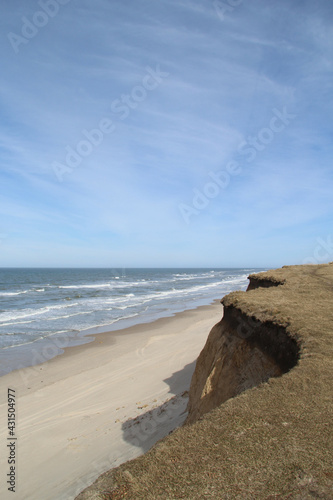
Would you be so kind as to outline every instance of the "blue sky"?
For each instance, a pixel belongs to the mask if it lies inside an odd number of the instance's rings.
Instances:
[[[0,230],[0,266],[53,267],[276,267],[307,261],[333,261],[332,244],[318,252],[319,241],[332,241],[333,188],[333,93],[333,5],[331,1],[264,1],[228,0],[224,2],[201,0],[94,0],[18,0],[3,8],[1,23],[0,143],[2,196]]]

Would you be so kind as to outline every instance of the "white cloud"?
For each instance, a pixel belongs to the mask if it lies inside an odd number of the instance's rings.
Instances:
[[[266,235],[266,244],[261,244],[258,255],[263,255],[274,243],[268,231],[275,229],[287,240],[291,226],[297,233],[307,226],[310,235],[317,220],[324,228],[332,208],[329,196],[332,187],[331,138],[332,25],[328,10],[308,4],[302,6],[285,1],[263,6],[261,2],[242,3],[221,21],[212,2],[181,0],[157,3],[143,0],[135,4],[101,0],[94,3],[69,4],[15,55],[9,43],[0,48],[3,72],[6,76],[0,87],[3,116],[0,132],[2,184],[6,192],[2,207],[4,232],[8,233],[10,219],[12,239],[6,238],[7,248],[20,241],[20,248],[40,246],[49,256],[49,265],[72,261],[82,242],[82,265],[94,265],[94,256],[107,260],[110,238],[118,256],[130,262],[133,254],[137,264],[146,262],[146,253],[152,247],[158,263],[168,265],[166,249],[174,255],[173,265],[187,254],[192,266],[204,264],[196,255],[205,254],[212,259],[218,259],[218,250],[207,253],[204,248],[220,244],[227,262],[230,254],[237,255],[241,263],[241,252],[237,246],[250,234],[248,228],[259,227]],[[254,162],[242,164],[243,172],[186,227],[178,211],[178,203],[190,203],[194,188],[203,188],[210,170],[219,170],[236,157],[239,144],[268,125],[274,109],[285,107],[297,118],[259,154]],[[65,162],[67,146],[75,149],[83,138],[82,131],[96,128],[104,116],[114,121],[116,129],[59,183],[52,167],[54,161]],[[147,67],[158,66],[170,75],[122,120],[111,112],[111,103],[142,83]],[[12,4],[2,15],[7,30],[21,30],[21,16],[33,13],[34,5],[28,2],[20,11]],[[8,252],[4,266],[25,261],[21,250]],[[293,241],[295,256],[298,243]],[[60,241],[55,250],[54,240]]]

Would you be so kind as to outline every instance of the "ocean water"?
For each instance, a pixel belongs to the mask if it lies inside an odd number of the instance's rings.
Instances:
[[[90,341],[85,335],[104,331],[118,330],[138,323],[149,322],[162,317],[170,316],[175,313],[208,304],[234,290],[245,290],[248,284],[247,275],[263,269],[244,269],[0,269],[0,375],[9,371],[15,367],[35,364],[43,359],[36,356],[43,351],[45,359],[58,354],[62,347]],[[59,350],[49,348],[51,344],[57,346]],[[15,363],[15,358],[19,359],[19,364]],[[31,358],[33,352],[35,361]]]

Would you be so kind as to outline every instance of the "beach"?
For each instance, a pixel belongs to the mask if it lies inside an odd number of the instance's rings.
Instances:
[[[64,348],[88,343],[94,335],[105,332],[113,332],[125,329],[138,324],[150,323],[160,318],[171,317],[176,313],[211,304],[218,297],[222,297],[233,290],[246,289],[248,273],[255,269],[185,269],[181,268],[149,269],[82,269],[78,268],[62,269],[19,269],[0,269],[0,377],[14,370],[43,363],[62,353]]]
[[[13,493],[7,490],[6,475],[9,471],[8,453],[3,453],[8,441],[7,416],[7,389],[15,390],[16,418],[16,449],[15,492],[19,499],[71,500],[102,473],[144,453],[157,441],[182,424],[186,418],[187,394],[197,358],[205,343],[210,330],[222,318],[222,307],[218,300],[211,305],[199,307],[145,324],[141,324],[116,332],[98,334],[92,343],[65,348],[64,353],[40,365],[14,371],[0,378],[1,402],[0,410],[2,451],[0,496],[5,499],[13,497]]]

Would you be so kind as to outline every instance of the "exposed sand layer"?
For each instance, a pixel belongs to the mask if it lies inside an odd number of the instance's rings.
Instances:
[[[103,472],[145,452],[158,440],[183,423],[186,417],[187,393],[197,357],[205,342],[210,329],[221,318],[222,306],[217,302],[210,306],[205,306],[148,324],[138,325],[119,332],[99,334],[93,343],[65,349],[64,354],[38,366],[15,371],[0,378],[1,403],[0,408],[1,455],[0,468],[0,496],[2,500],[16,498],[23,500],[71,500]],[[7,490],[6,475],[9,471],[7,440],[7,388],[15,389],[17,414],[16,479],[16,494]]]

